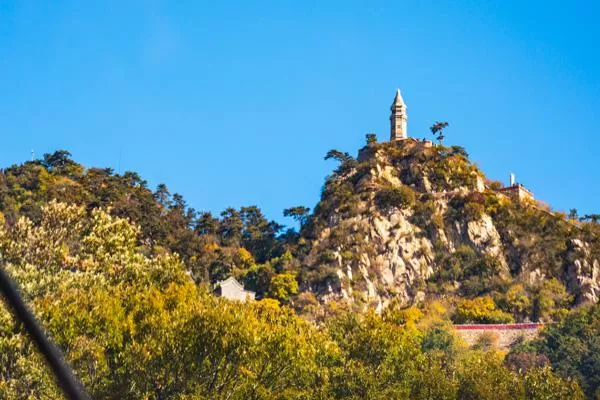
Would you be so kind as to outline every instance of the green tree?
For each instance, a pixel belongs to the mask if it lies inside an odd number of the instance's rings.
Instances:
[[[417,366],[417,371],[415,375],[411,380],[411,393],[410,398],[415,400],[424,399],[422,400],[445,399],[457,399],[458,382],[454,366],[450,367],[447,359],[442,352],[430,352],[426,354],[424,362]]]
[[[366,142],[368,146],[371,145],[376,144],[377,142],[377,136],[373,133],[369,133],[367,134],[366,135]]]
[[[583,400],[585,398],[578,384],[573,379],[563,379],[553,373],[550,368],[534,369],[526,375],[524,385],[526,399],[550,400],[554,399],[558,400],[563,399]]]
[[[546,321],[554,319],[558,319],[567,312],[566,307],[568,307],[574,298],[567,291],[564,285],[557,278],[553,278],[548,280],[544,280],[539,286],[534,289],[533,310],[533,319],[536,321],[542,320]]]
[[[240,208],[240,215],[243,225],[241,245],[250,251],[259,263],[265,262],[269,259],[278,255],[281,250],[278,245],[277,236],[283,227],[276,222],[267,220],[258,207],[254,206],[249,206]]]
[[[58,150],[53,153],[47,153],[43,155],[43,159],[42,163],[48,170],[60,172],[64,171],[67,167],[75,165],[75,164],[71,158],[71,153],[66,150]]]
[[[437,135],[437,140],[439,141],[440,145],[442,145],[444,137],[444,136],[443,132],[445,128],[449,126],[448,122],[443,122],[437,121],[430,127],[430,131],[431,131],[433,135]]]
[[[546,355],[550,360],[553,370],[565,379],[574,379],[580,382],[583,390],[588,398],[597,398],[600,393],[600,339],[600,305],[596,304],[579,308],[574,310],[563,320],[556,324],[548,325],[542,333],[542,337],[536,344],[540,353]]]
[[[332,389],[334,397],[339,398],[361,399],[365,398],[374,399],[400,399],[409,398],[412,386],[412,379],[416,374],[417,366],[422,365],[424,359],[421,350],[421,333],[413,326],[399,327],[385,322],[379,317],[371,313],[362,316],[350,313],[342,313],[339,317],[328,320],[328,327],[332,337],[339,346],[344,357],[344,362],[340,367],[333,370]]]
[[[218,231],[219,227],[219,220],[213,216],[210,212],[202,212],[199,216],[196,221],[195,226],[195,230],[198,234],[203,235],[216,235]]]
[[[596,224],[600,221],[600,214],[587,214],[580,218],[581,221],[590,221]]]
[[[460,362],[458,369],[458,398],[467,400],[490,399],[488,400],[520,399],[524,397],[522,381],[502,365],[502,357],[497,353],[475,351],[466,355]]]
[[[298,283],[295,274],[291,273],[281,273],[274,276],[271,280],[269,285],[269,289],[267,295],[272,298],[276,299],[283,303],[289,302],[290,298],[298,292]]]
[[[334,149],[331,150],[329,150],[324,158],[326,160],[333,159],[341,163],[345,163],[350,161],[354,159],[350,155],[350,154],[346,152],[342,152]]]
[[[240,245],[244,228],[244,223],[240,212],[233,208],[228,208],[221,213],[222,218],[218,233],[219,233],[222,243],[229,245]]]
[[[518,321],[522,321],[532,315],[532,303],[530,295],[522,284],[516,283],[509,287],[500,302],[503,309],[511,313]]]
[[[272,279],[276,274],[270,263],[264,263],[266,264],[254,265],[245,273],[243,280],[246,287],[255,292],[258,298],[262,298],[269,291]]]
[[[304,226],[307,222],[310,215],[310,208],[302,206],[296,206],[290,208],[284,209],[283,214],[286,217],[290,217],[297,221],[300,225],[300,227]]]
[[[324,158],[325,160],[334,159],[340,163],[339,167],[335,171],[335,175],[339,176],[344,174],[350,171],[357,165],[357,162],[349,153],[340,151],[333,149],[329,150]]]
[[[162,184],[158,184],[156,189],[153,195],[156,200],[157,200],[159,204],[166,208],[170,208],[171,204],[171,196],[169,191],[167,187],[164,183],[160,183]]]
[[[569,210],[568,219],[573,220],[577,220],[578,218],[578,213],[577,209],[574,208]]]

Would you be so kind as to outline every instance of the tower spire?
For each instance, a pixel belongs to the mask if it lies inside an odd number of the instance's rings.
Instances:
[[[407,138],[407,115],[406,110],[407,108],[405,104],[401,94],[400,89],[397,89],[395,97],[391,107],[390,124],[390,141],[402,140]]]
[[[394,104],[404,104],[404,101],[401,94],[400,89],[397,89],[396,94],[394,100]]]

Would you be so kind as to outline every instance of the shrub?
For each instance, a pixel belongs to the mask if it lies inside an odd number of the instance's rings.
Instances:
[[[506,366],[515,372],[526,373],[532,369],[541,368],[548,366],[550,362],[547,356],[531,351],[527,351],[515,352],[511,351],[506,357],[504,362]]]
[[[473,220],[477,220],[481,218],[485,211],[485,210],[484,206],[478,203],[470,202],[466,202],[468,203],[465,203],[463,211],[467,219],[473,221]]]
[[[468,159],[469,156],[467,152],[464,147],[460,146],[451,146],[451,154],[455,155],[459,155],[465,157],[463,158]]]
[[[488,331],[480,334],[477,338],[473,348],[486,351],[492,350],[492,349],[497,347],[500,339],[499,335],[496,332]]]
[[[514,322],[513,318],[510,314],[497,309],[496,304],[490,296],[484,296],[471,299],[466,299],[462,300],[458,303],[455,318],[456,323],[507,323]]]
[[[485,208],[485,212],[493,216],[497,214],[499,208],[502,205],[499,198],[496,194],[492,193],[486,193],[485,196],[485,200],[484,204]]]
[[[556,320],[566,313],[566,307],[571,303],[573,298],[567,291],[564,285],[558,280],[558,279],[554,278],[549,280],[545,280],[535,291],[533,306],[533,320]]]
[[[504,310],[513,314],[517,319],[521,321],[530,315],[532,308],[532,304],[529,293],[525,289],[523,285],[519,283],[515,283],[509,287],[506,293],[499,298],[499,306]]]
[[[319,313],[319,303],[317,298],[314,293],[310,292],[302,292],[294,299],[293,306],[297,313],[306,318],[310,320],[315,320]]]
[[[500,189],[504,186],[502,182],[497,180],[490,180],[492,181],[488,181],[488,186],[491,190],[495,190],[496,191]]]
[[[405,185],[398,187],[393,187],[380,190],[375,197],[376,204],[382,209],[387,210],[394,208],[405,208],[412,207],[416,201],[416,196],[414,191]]]
[[[422,348],[423,352],[436,351],[434,350],[441,351],[450,355],[454,353],[455,340],[453,334],[447,329],[442,326],[434,326],[426,331],[422,343]]]
[[[384,320],[393,324],[402,325],[408,323],[415,323],[420,320],[423,316],[423,312],[418,308],[414,306],[406,308],[400,309],[400,302],[394,299],[391,303],[385,310],[383,316]]]
[[[267,295],[272,298],[276,299],[283,303],[287,303],[292,295],[296,294],[298,291],[298,283],[295,274],[289,273],[282,273],[274,276],[271,280],[269,285],[269,289]]]
[[[330,263],[335,261],[336,260],[336,256],[334,251],[329,249],[325,249],[320,253],[319,257],[319,261],[322,263]]]
[[[430,221],[435,226],[441,229],[444,227],[444,223],[443,218],[440,214],[436,213],[436,205],[434,200],[427,198],[429,196],[422,196],[421,201],[417,201],[414,206],[414,212],[410,219],[411,223],[415,224],[424,230],[428,228]]]
[[[246,269],[251,267],[256,264],[254,258],[252,255],[246,248],[240,247],[237,251],[234,260],[238,268]]]

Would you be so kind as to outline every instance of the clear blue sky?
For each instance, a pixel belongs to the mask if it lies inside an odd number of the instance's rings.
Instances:
[[[387,140],[389,107],[397,87],[401,88],[409,110],[409,136],[430,136],[428,128],[434,120],[448,120],[447,143],[462,145],[489,177],[506,181],[510,170],[541,199],[560,210],[600,211],[600,171],[597,152],[600,147],[600,31],[598,2],[558,1],[446,2],[292,1],[254,2],[64,1],[40,2],[0,0],[0,164],[4,166],[28,160],[32,148],[39,155],[61,148],[71,151],[76,160],[86,165],[138,171],[153,187],[162,181],[199,210],[221,211],[224,207],[258,204],[269,217],[282,221],[281,209],[294,205],[315,206],[326,175],[334,166],[322,158],[331,147],[353,153],[364,144],[364,134],[372,131]]]

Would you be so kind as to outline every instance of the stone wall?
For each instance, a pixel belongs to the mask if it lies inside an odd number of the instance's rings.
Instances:
[[[455,329],[461,336],[467,344],[471,346],[477,343],[478,339],[483,335],[490,335],[496,343],[499,348],[507,348],[519,338],[523,337],[528,340],[535,339],[538,335],[540,330],[544,324],[528,323],[522,324],[481,324],[459,325],[455,325]]]

